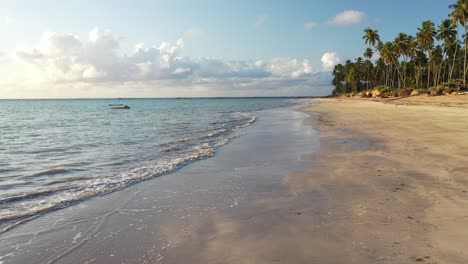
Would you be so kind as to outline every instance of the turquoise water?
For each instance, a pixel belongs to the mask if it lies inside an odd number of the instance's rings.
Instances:
[[[171,172],[191,162],[215,155],[216,149],[241,134],[243,129],[255,122],[255,111],[285,106],[294,104],[293,100],[278,98],[253,98],[249,99],[143,99],[113,100],[107,99],[83,100],[0,100],[0,223],[19,222],[91,197],[101,195],[121,189],[132,184]],[[129,110],[112,110],[109,104],[122,104],[130,106]]]

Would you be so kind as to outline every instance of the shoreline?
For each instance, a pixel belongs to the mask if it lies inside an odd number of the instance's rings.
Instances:
[[[432,263],[466,263],[468,256],[464,248],[468,242],[466,227],[468,215],[467,181],[464,177],[468,170],[466,163],[468,144],[465,133],[468,129],[468,124],[461,120],[468,120],[466,105],[447,105],[447,102],[434,102],[430,106],[412,98],[385,103],[365,100],[354,100],[333,98],[311,100],[320,104],[302,109],[307,112],[318,113],[315,120],[321,133],[321,149],[315,158],[316,164],[301,175],[289,177],[291,186],[303,191],[321,188],[333,196],[337,204],[335,208],[340,208],[345,212],[335,220],[334,234],[347,237],[346,241],[334,241],[336,248],[347,248],[357,254],[342,256],[351,258],[350,263],[411,263],[415,262]]]
[[[432,106],[451,107],[455,107],[468,108],[468,95],[455,95],[428,96],[418,95],[416,96],[397,97],[391,98],[385,98],[373,97],[367,98],[353,97],[339,96],[333,97],[311,98],[311,100],[333,99],[340,100],[367,101],[386,103],[401,105],[421,105]]]
[[[463,178],[468,171],[464,161],[468,155],[466,135],[468,113],[464,107],[437,105],[406,105],[360,100],[320,99],[301,99],[314,103],[294,111],[287,108],[264,111],[254,125],[232,143],[224,146],[214,157],[196,162],[165,177],[159,177],[89,201],[50,213],[16,228],[0,237],[0,262],[104,263],[108,262],[143,263],[357,263],[466,263],[468,256],[463,250],[468,241],[466,226],[468,215],[468,180]]]
[[[295,199],[281,181],[284,175],[294,171],[299,171],[308,164],[307,154],[318,147],[318,136],[312,127],[304,125],[307,114],[286,107],[256,112],[258,119],[255,124],[246,128],[245,133],[220,149],[215,156],[191,164],[164,177],[158,177],[104,196],[96,197],[85,202],[52,212],[19,226],[0,236],[0,261],[17,263],[86,263],[185,263],[189,262],[204,263],[236,262],[250,260],[270,262],[272,252],[279,259],[282,255],[275,241],[280,237],[269,229],[275,226],[289,227],[289,221],[297,217],[300,205],[291,202]],[[261,236],[271,236],[276,239],[266,239],[263,254],[251,251],[252,247],[259,249],[256,245]]]

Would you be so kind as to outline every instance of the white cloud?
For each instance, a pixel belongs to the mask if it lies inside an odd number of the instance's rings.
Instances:
[[[260,65],[274,76],[279,76],[285,78],[296,79],[310,75],[316,73],[317,71],[313,69],[311,63],[307,60],[300,61],[296,59],[292,58],[274,58],[266,62],[262,62],[258,61],[255,64]]]
[[[346,10],[342,12],[337,14],[333,19],[329,21],[330,24],[337,25],[348,25],[359,24],[365,17],[366,19],[366,15],[365,13],[361,11],[351,10]]]
[[[268,21],[269,17],[268,15],[264,14],[260,15],[258,15],[255,22],[255,26],[258,27],[262,26],[264,24]]]
[[[82,84],[88,84],[93,87],[99,87],[104,84],[119,86],[126,85],[154,87],[158,85],[166,87],[196,87],[200,90],[216,92],[247,89],[258,92],[267,89],[272,90],[266,94],[283,89],[281,94],[288,94],[284,91],[307,91],[306,87],[321,86],[326,86],[330,84],[331,76],[328,72],[324,73],[314,68],[311,61],[292,58],[275,58],[263,60],[246,60],[228,61],[212,58],[201,58],[195,59],[183,55],[184,43],[181,39],[174,44],[164,42],[156,46],[147,46],[142,43],[136,44],[134,50],[127,54],[123,53],[117,40],[110,30],[94,28],[85,41],[76,36],[53,33],[44,33],[36,48],[28,50],[19,51],[15,54],[22,61],[34,66],[42,73],[43,81],[55,85],[64,83],[69,85]],[[335,53],[326,53],[322,58],[323,67],[328,70],[338,59]]]
[[[109,30],[95,28],[89,34],[88,41],[81,41],[78,37],[71,35],[62,35],[55,33],[44,33],[39,43],[38,48],[27,51],[17,52],[17,56],[24,61],[35,65],[42,70],[49,81],[56,82],[68,82],[81,81],[85,82],[100,81],[121,81],[147,79],[156,79],[171,78],[171,71],[183,46],[183,41],[178,41],[174,46],[164,42],[158,47],[144,48],[143,44],[137,45],[135,52],[128,56],[119,55],[119,43]]]
[[[323,54],[321,58],[323,70],[325,71],[329,71],[333,70],[333,67],[340,62],[340,58],[338,56],[336,52],[327,52]]]
[[[304,23],[304,28],[305,30],[309,30],[318,26],[318,23],[317,22],[309,21]]]

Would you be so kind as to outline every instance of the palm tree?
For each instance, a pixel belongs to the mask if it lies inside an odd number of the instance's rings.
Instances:
[[[354,67],[351,67],[347,72],[345,78],[346,82],[350,84],[352,86],[353,92],[356,92],[356,85],[358,80],[357,79],[357,75],[356,71]]]
[[[391,55],[390,49],[389,51],[388,46],[384,45],[383,44],[381,40],[377,30],[373,30],[369,27],[364,30],[365,34],[362,38],[364,39],[366,44],[368,45],[375,46],[377,45],[379,53],[382,55],[382,51],[384,51]],[[394,57],[393,55],[390,57],[394,65],[398,65],[397,61]],[[398,74],[402,80],[402,78],[401,73],[398,67],[396,67]]]
[[[413,37],[404,33],[399,33],[397,37],[395,38],[394,42],[395,48],[395,52],[397,59],[401,56],[403,56],[403,78],[400,82],[405,86],[406,82],[406,68],[408,63],[408,59],[410,55],[410,47],[412,40],[413,42]]]
[[[386,87],[386,83],[383,82],[386,80],[386,65],[384,60],[381,56],[376,62],[376,65],[374,73],[374,83],[380,85],[384,84]]]
[[[364,30],[365,34],[363,37],[363,40],[364,38],[366,44],[369,46],[375,47],[376,45],[377,44],[381,42],[380,37],[378,33],[378,30],[373,30],[369,27]]]
[[[365,69],[366,73],[366,89],[369,90],[369,88],[371,85],[372,84],[370,76],[370,72],[372,71],[373,67],[373,66],[372,62],[368,59],[364,61],[363,68]]]
[[[347,93],[346,88],[347,87],[343,86],[343,82],[345,82],[345,77],[344,66],[341,64],[337,64],[334,68],[333,73],[334,79],[333,77],[332,83],[336,88],[333,93],[335,94],[333,95],[337,95],[341,93]]]
[[[454,39],[452,39],[447,42],[444,42],[444,49],[448,56],[448,58],[451,58],[452,62],[452,66],[450,67],[448,77],[449,83],[451,83],[451,81],[455,67],[455,63],[457,62],[457,52],[459,49],[460,44],[458,39],[456,38]]]
[[[416,77],[416,76],[419,70],[420,72],[421,66],[417,61],[418,51],[417,42],[414,36],[408,35],[407,38],[407,46],[406,55],[412,62],[414,69],[413,69],[416,74],[412,77]],[[418,88],[418,80],[419,79],[415,78],[413,80],[416,88],[417,86]],[[406,79],[406,71],[405,73],[405,81]]]
[[[417,39],[419,46],[421,50],[425,51],[428,56],[428,58],[433,47],[434,41],[435,36],[436,38],[436,32],[434,23],[431,21],[423,21],[422,23],[422,27],[418,28]],[[428,75],[427,88],[429,88],[430,78],[430,67],[428,67]]]
[[[454,9],[450,15],[453,20],[453,21],[457,22],[463,27],[464,31],[464,36],[463,34],[464,42],[464,53],[463,74],[463,83],[465,88],[466,86],[466,69],[467,47],[467,30],[465,25],[467,21],[468,17],[468,0],[456,0],[458,1],[454,4],[449,6],[450,9]]]
[[[367,27],[362,38],[367,46],[362,57],[358,57],[353,61],[348,60],[343,64],[336,65],[333,72],[335,89],[332,93],[337,94],[347,92],[358,92],[382,85],[389,89],[399,87],[427,88],[447,83],[452,85],[452,79],[459,79],[458,87],[468,87],[467,77],[468,69],[467,61],[468,49],[468,22],[468,0],[453,0],[457,2],[450,6],[449,19],[445,19],[436,27],[432,21],[423,21],[415,37],[401,32],[391,41],[386,42],[382,41],[377,30]],[[373,55],[378,52],[379,59],[371,61]],[[461,33],[456,29],[463,26]],[[463,83],[460,82],[463,77]]]
[[[415,78],[416,86],[417,87],[419,87],[418,83],[419,84],[423,85],[422,76],[422,65],[424,65],[428,63],[428,60],[426,54],[422,51],[418,49],[416,49],[415,55],[413,59],[415,64],[418,66],[418,71],[417,69]]]
[[[442,57],[443,55],[443,60],[445,60],[446,55],[449,54],[450,48],[454,47],[454,40],[456,39],[457,33],[456,29],[456,25],[454,25],[450,19],[444,19],[438,27],[438,33],[436,37],[438,41],[443,41],[443,50]],[[451,80],[451,76],[448,77],[448,81],[450,84]],[[445,64],[448,65],[448,63]]]
[[[452,22],[450,19],[444,19],[438,27],[438,33],[436,36],[437,40],[441,40],[445,41],[448,40],[455,39],[457,34],[456,27]]]
[[[366,59],[367,57],[365,68],[366,68],[367,82],[367,89],[369,89],[370,82],[369,79],[369,72],[371,68],[367,62],[371,63],[370,60],[371,59],[373,55],[373,51],[372,49],[368,47],[363,54]]]
[[[373,54],[373,50],[371,48],[367,48],[364,53],[363,56],[368,59],[370,60],[372,58]]]
[[[393,68],[394,62],[393,54],[394,46],[391,42],[386,42],[384,45],[381,41],[377,47],[382,59],[383,59],[386,64],[389,65],[389,70],[387,66],[386,75],[385,87],[386,86],[390,86],[393,79],[391,75],[392,75]]]
[[[430,56],[430,61],[434,67],[433,66],[434,76],[434,80],[433,82],[435,87],[437,86],[439,78],[441,65],[443,62],[443,54],[442,47],[439,45],[438,45],[431,51]]]

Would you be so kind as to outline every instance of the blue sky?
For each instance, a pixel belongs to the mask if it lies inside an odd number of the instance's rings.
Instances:
[[[38,49],[39,43],[45,32],[55,32],[62,35],[74,35],[85,43],[91,30],[97,27],[110,32],[119,46],[115,51],[121,56],[131,56],[137,43],[144,43],[146,47],[159,47],[161,43],[167,42],[174,46],[179,39],[183,39],[183,50],[174,55],[190,57],[192,63],[201,58],[210,58],[222,61],[267,61],[276,58],[286,58],[295,59],[299,68],[307,59],[307,67],[299,69],[302,73],[296,76],[312,75],[328,69],[323,68],[322,56],[327,52],[333,53],[341,61],[361,55],[365,47],[361,38],[365,27],[369,26],[378,29],[382,39],[393,39],[398,32],[414,33],[423,20],[430,19],[437,24],[449,14],[448,5],[454,2],[444,0],[378,1],[374,0],[356,1],[269,1],[265,0],[249,1],[179,1],[111,1],[107,0],[95,1],[16,1],[0,1],[0,30],[2,37],[0,44],[0,69],[13,68],[5,66],[18,60],[18,51]],[[345,19],[342,23],[332,23],[336,16],[346,10],[356,12],[358,19],[349,21]],[[277,90],[270,94],[304,95],[305,84],[301,89]],[[45,72],[37,71],[30,75],[51,87],[54,82],[43,76]],[[10,84],[7,92],[2,94],[15,94],[14,79],[10,78],[6,83]],[[180,93],[187,92],[189,82],[179,83],[173,86],[184,86]],[[158,95],[158,91],[147,90],[142,96]],[[257,89],[268,89],[273,85],[263,83]],[[227,65],[231,70],[239,72],[239,66]],[[74,79],[73,83],[80,87],[84,86],[83,82]],[[27,86],[33,83],[21,84],[23,90],[28,90]],[[56,88],[55,95],[60,97],[60,89]],[[37,90],[29,96],[40,96]],[[179,65],[179,72],[188,69]],[[139,80],[136,86],[143,87],[142,81]],[[206,95],[210,89],[205,89],[201,95]],[[152,76],[151,81],[162,79]],[[237,86],[232,79],[229,85]],[[231,95],[243,95],[241,91]],[[28,96],[27,92],[23,92],[21,96]],[[99,67],[95,65],[94,70],[99,71]],[[80,89],[74,96],[80,96]],[[278,67],[272,64],[267,64],[271,67]],[[105,86],[101,80],[99,86]],[[255,66],[247,66],[250,70]],[[173,95],[181,95],[175,91]],[[201,67],[197,61],[197,68]]]

